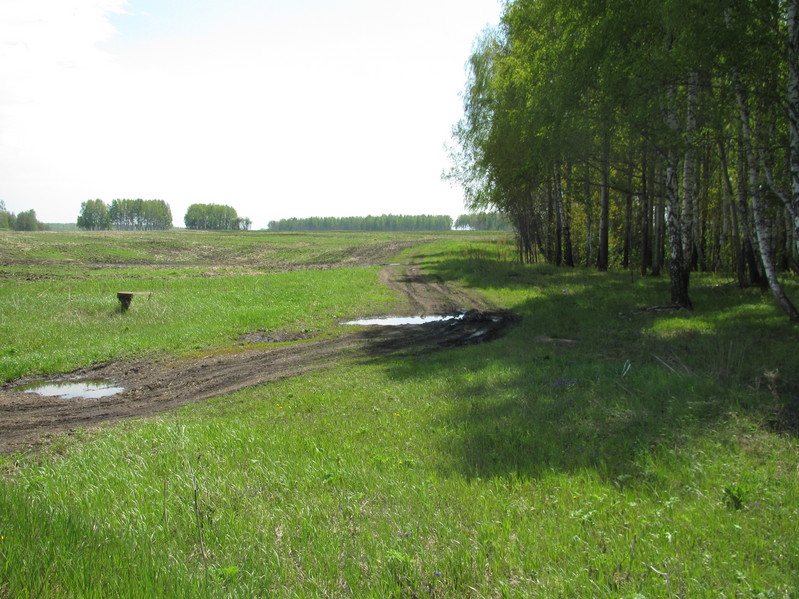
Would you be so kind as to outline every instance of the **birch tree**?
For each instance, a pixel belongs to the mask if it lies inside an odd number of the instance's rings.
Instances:
[[[471,57],[463,117],[455,132],[458,159],[451,175],[465,187],[471,206],[503,212],[516,228],[521,257],[569,264],[569,247],[600,269],[632,264],[637,250],[642,274],[669,269],[671,303],[684,308],[693,307],[689,292],[691,270],[709,266],[734,272],[741,285],[767,280],[779,303],[794,318],[779,284],[779,269],[799,264],[799,0],[643,0],[633,3],[580,0],[508,0],[499,28],[482,37]]]

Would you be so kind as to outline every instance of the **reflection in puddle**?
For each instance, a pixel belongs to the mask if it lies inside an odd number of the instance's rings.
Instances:
[[[109,381],[98,381],[84,380],[82,381],[45,382],[39,381],[18,386],[14,390],[50,397],[58,397],[62,399],[98,399],[111,396],[124,391],[124,387],[116,386]]]
[[[431,322],[436,322],[454,320],[459,320],[463,318],[465,314],[457,314],[455,315],[421,316],[401,317],[385,317],[348,321],[341,324],[348,325],[357,325],[366,326],[377,325],[390,326],[413,325],[419,325]]]

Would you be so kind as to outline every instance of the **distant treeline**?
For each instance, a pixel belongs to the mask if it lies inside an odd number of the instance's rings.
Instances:
[[[51,231],[62,232],[78,231],[79,227],[74,223],[45,223],[46,227]]]
[[[172,228],[172,216],[170,207],[164,200],[116,199],[112,201],[110,207],[100,199],[83,201],[77,223],[79,228],[89,230],[109,230],[113,228],[120,230],[164,230]]]
[[[325,217],[293,218],[268,222],[269,231],[332,231],[336,230],[353,231],[443,231],[452,229],[452,217],[445,215],[384,215],[380,216],[352,217]]]
[[[514,230],[506,215],[496,212],[490,213],[480,213],[460,215],[456,220],[454,225],[456,229],[466,229],[492,231],[505,231]]]
[[[188,209],[184,218],[184,222],[187,229],[220,230],[249,230],[251,226],[251,219],[239,217],[235,209],[227,205],[207,204],[192,204]]]
[[[34,210],[23,211],[18,214],[7,211],[4,201],[0,199],[0,230],[4,229],[8,229],[20,231],[31,231],[48,230],[47,225],[38,221]]]

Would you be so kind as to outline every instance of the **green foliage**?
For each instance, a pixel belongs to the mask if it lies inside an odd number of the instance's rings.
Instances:
[[[38,221],[36,217],[35,211],[31,209],[17,214],[15,229],[19,231],[36,231],[40,229]]]
[[[454,223],[454,229],[467,229],[483,231],[505,231],[512,230],[512,226],[506,216],[501,213],[496,212],[488,213],[480,213],[464,214],[459,216]]]
[[[799,143],[790,134],[788,114],[789,83],[797,55],[788,51],[789,12],[778,2],[659,0],[630,3],[585,2],[581,0],[515,0],[504,4],[501,25],[480,35],[470,58],[463,117],[454,128],[453,167],[447,176],[463,185],[471,209],[502,211],[514,225],[523,259],[568,264],[570,252],[576,261],[605,270],[609,265],[659,274],[666,265],[665,247],[669,252],[672,301],[687,306],[689,272],[738,271],[740,285],[757,284],[768,267],[758,265],[751,248],[763,258],[773,254],[777,270],[787,271],[799,263],[799,231],[796,227],[799,196],[789,190],[799,171]],[[770,191],[763,200],[769,226],[757,233],[763,242],[753,240],[754,199],[767,187]],[[743,122],[753,131],[745,137]],[[748,259],[749,276],[742,274]]]
[[[230,206],[213,204],[194,204],[190,205],[184,218],[184,222],[187,229],[222,230],[248,230],[251,224],[250,219],[238,217],[236,210]]]
[[[5,211],[3,203],[3,208],[0,212],[0,229],[9,229],[19,231],[43,231],[48,230],[47,225],[38,221],[35,211],[33,209],[16,214]]]
[[[120,199],[114,199],[111,204],[109,210],[110,218],[114,227],[119,230],[163,230],[172,228],[172,216],[170,206],[164,200]]]
[[[268,227],[270,231],[447,231],[452,229],[452,221],[451,217],[444,215],[435,216],[431,215],[384,215],[380,216],[354,217],[326,217],[292,218],[269,222]]]
[[[81,204],[81,212],[77,219],[77,224],[78,228],[86,230],[111,230],[111,218],[108,206],[100,199],[95,200],[89,200]]]

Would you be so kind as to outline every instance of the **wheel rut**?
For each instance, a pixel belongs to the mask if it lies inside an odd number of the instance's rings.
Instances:
[[[106,363],[84,368],[52,379],[69,380],[98,379],[109,380],[124,387],[125,391],[109,397],[97,399],[64,399],[37,395],[15,390],[20,381],[0,386],[0,453],[35,450],[55,436],[78,429],[121,420],[148,416],[194,402],[231,393],[246,388],[331,367],[348,358],[375,360],[394,354],[428,352],[443,348],[487,341],[501,335],[510,324],[518,319],[510,312],[498,310],[478,295],[452,283],[425,274],[413,260],[408,263],[385,265],[380,270],[380,281],[405,296],[411,313],[423,315],[462,313],[462,318],[413,326],[381,326],[357,327],[338,336],[312,339],[266,346],[244,344],[235,350],[190,357],[182,356],[150,357]]]

